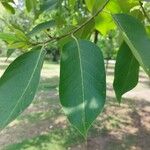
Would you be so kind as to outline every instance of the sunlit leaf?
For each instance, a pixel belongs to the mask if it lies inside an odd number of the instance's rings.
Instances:
[[[15,51],[15,49],[8,49],[7,52],[6,56],[7,54],[7,58],[9,58]]]
[[[0,32],[0,39],[9,43],[9,42],[13,42],[17,40],[17,39],[14,34],[6,33],[4,33]]]

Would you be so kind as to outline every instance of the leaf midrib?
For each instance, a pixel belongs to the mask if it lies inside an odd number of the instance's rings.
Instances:
[[[84,82],[83,75],[82,61],[81,57],[80,48],[78,40],[75,38],[74,38],[77,45],[77,48],[79,59],[80,68],[79,66],[80,69],[81,83],[82,88],[81,86],[82,90],[82,94],[83,106],[83,111],[82,115],[83,119],[82,121],[84,128],[84,132],[86,132],[85,121],[85,97],[84,88],[84,84],[83,80]]]

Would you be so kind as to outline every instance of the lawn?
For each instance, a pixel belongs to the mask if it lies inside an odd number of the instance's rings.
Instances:
[[[89,150],[149,150],[150,146],[150,97],[150,82],[148,78],[141,69],[139,83],[137,87],[132,91],[124,95],[123,102],[120,107],[116,101],[114,93],[112,86],[113,78],[114,62],[110,62],[107,71],[107,94],[106,105],[102,114],[97,118],[89,132],[87,144],[82,137],[75,129],[71,127],[64,114],[61,108],[59,101],[58,91],[59,77],[59,64],[56,64],[49,61],[45,61],[41,76],[40,85],[39,83],[38,91],[33,102],[30,107],[5,129],[0,133],[0,149],[5,150],[83,150],[87,148]],[[2,74],[4,70],[8,65],[11,60],[5,63],[5,58],[0,60],[0,73]]]

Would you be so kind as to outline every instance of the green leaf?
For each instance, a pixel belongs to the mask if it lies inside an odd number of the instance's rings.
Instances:
[[[26,8],[29,13],[31,11],[33,7],[33,3],[32,0],[25,0]]]
[[[83,40],[78,40],[80,41],[72,41],[66,44],[63,49],[62,52],[61,58],[60,81],[60,85],[59,89],[60,93],[60,100],[64,110],[69,120],[74,127],[85,137],[86,137],[88,130],[93,122],[99,114],[103,109],[105,101],[106,93],[106,88],[105,71],[104,62],[101,50],[96,45],[89,41]]]
[[[56,24],[55,20],[49,20],[51,21],[47,21],[39,24],[32,29],[28,34],[29,36],[33,35],[32,36],[42,31],[50,28],[55,26]]]
[[[115,29],[115,23],[114,23],[111,15],[112,13],[116,13],[121,12],[121,9],[119,5],[118,6],[118,1],[116,0],[113,0],[109,1],[109,2],[104,9],[103,12],[100,13],[95,19],[95,28],[100,32],[105,35],[109,32],[108,31]]]
[[[94,31],[95,23],[93,19],[92,21],[91,21],[78,31],[74,34],[75,36],[76,37],[80,39],[86,39],[88,40],[93,32]],[[71,36],[72,35],[68,36],[59,40],[58,43],[58,47],[62,48],[65,44],[72,40]],[[64,30],[62,34],[62,35],[67,34],[67,33],[72,31],[74,30],[74,26],[66,26],[68,27],[64,28]],[[87,18],[84,18],[82,23],[81,21],[81,24],[87,20]]]
[[[76,2],[76,0],[68,0],[68,3],[71,9],[74,9]]]
[[[9,58],[15,51],[15,49],[8,49],[7,52],[7,58]]]
[[[26,8],[28,12],[32,12],[31,11],[36,9],[36,5],[38,4],[37,0],[25,0]]]
[[[17,39],[14,34],[6,33],[4,33],[0,32],[0,39],[9,43],[12,42],[16,41]]]
[[[20,41],[28,42],[29,41],[29,37],[27,37],[25,33],[22,31],[18,29],[14,29],[15,35],[18,39]]]
[[[113,15],[114,20],[118,27],[121,31],[124,39],[130,48],[133,54],[136,58],[147,74],[150,76],[150,40],[143,25],[140,21],[133,17],[129,15],[125,14],[115,14],[117,15]]]
[[[129,13],[131,9],[135,6],[139,5],[139,0],[118,0],[118,3],[121,8],[123,12],[128,13]]]
[[[91,21],[87,24],[80,30],[76,33],[80,35],[76,35],[81,39],[86,39],[90,38],[91,35],[94,30],[95,25],[95,21],[93,20]]]
[[[8,3],[9,2],[14,3],[14,0],[0,0],[0,2],[7,2]]]
[[[121,99],[123,94],[131,90],[136,86],[138,82],[139,70],[139,64],[138,62],[132,53],[130,49],[126,43],[124,42],[121,46],[117,56],[115,68],[115,77],[113,85],[116,95],[118,102],[121,103]]]
[[[24,42],[15,42],[8,45],[9,50],[10,49],[13,49],[22,48],[26,46],[28,44]]]
[[[43,3],[42,5],[41,3],[40,10],[41,13],[48,10],[53,8],[57,5],[58,1],[59,0],[45,0]]]
[[[15,10],[10,4],[6,2],[2,2],[2,4],[5,8],[5,9],[9,11],[10,13],[15,14]]]
[[[0,128],[1,130],[12,121],[22,112],[29,106],[33,99],[39,82],[41,70],[45,54],[45,52],[39,48],[39,47],[35,49],[18,57],[15,61],[11,63],[2,76],[0,80]]]
[[[92,12],[95,2],[95,0],[85,0],[85,3],[88,9],[88,10]]]
[[[105,2],[107,1],[105,0],[85,0],[85,3],[89,11],[93,12],[93,13],[98,11],[98,10],[104,3]]]

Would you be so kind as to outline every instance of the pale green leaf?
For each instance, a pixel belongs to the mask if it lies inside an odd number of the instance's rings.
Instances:
[[[114,23],[112,18],[111,15],[112,13],[116,13],[121,12],[121,9],[119,5],[118,4],[117,0],[111,0],[106,6],[102,13],[99,14],[95,19],[95,28],[100,32],[105,35],[105,34],[109,33],[107,32],[113,29],[115,29],[115,23]]]
[[[11,49],[16,49],[25,47],[27,44],[26,43],[21,41],[22,42],[15,42],[8,45],[8,48]]]
[[[76,0],[68,0],[69,6],[73,9],[76,3]]]
[[[6,33],[0,32],[0,39],[9,43],[9,42],[13,42],[17,40],[17,39],[14,34],[8,33]]]

